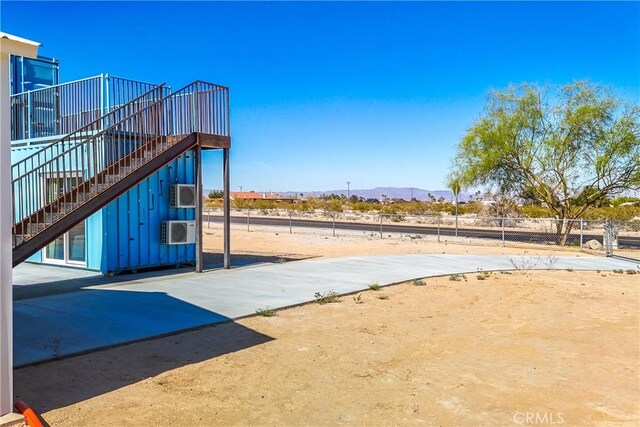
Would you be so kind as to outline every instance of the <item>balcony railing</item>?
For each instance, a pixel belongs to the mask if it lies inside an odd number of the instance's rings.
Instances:
[[[29,143],[40,138],[49,138],[68,134],[92,122],[116,108],[127,103],[152,89],[158,85],[101,74],[97,76],[17,94],[11,96],[11,142],[17,142]]]
[[[198,132],[229,138],[229,95],[228,88],[214,84],[197,81],[165,97],[162,84],[57,141],[35,154],[13,165],[14,247],[23,243],[94,199],[120,181],[133,175],[148,163],[181,141],[186,141],[190,134]],[[43,178],[63,176],[72,171],[76,179],[64,182],[57,193],[44,198],[46,182]]]

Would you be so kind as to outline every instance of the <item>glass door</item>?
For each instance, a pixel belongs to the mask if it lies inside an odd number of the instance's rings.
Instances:
[[[77,265],[86,265],[86,250],[85,239],[86,235],[85,224],[84,220],[67,232],[57,238],[43,249],[43,260],[46,262]],[[56,199],[82,182],[82,178],[79,172],[70,172],[66,173],[61,173],[55,176],[50,176],[44,177],[44,199],[45,205],[55,201]]]

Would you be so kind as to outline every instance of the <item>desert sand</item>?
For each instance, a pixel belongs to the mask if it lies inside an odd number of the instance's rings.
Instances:
[[[275,317],[254,316],[219,325],[20,369],[15,372],[17,398],[26,400],[51,426],[366,425],[506,425],[560,424],[567,425],[638,425],[640,421],[640,274],[566,271],[519,271],[427,279],[418,286],[411,282],[341,297],[339,302],[321,305],[314,303],[279,311]],[[296,257],[392,253],[492,253],[590,256],[576,251],[469,246],[416,239],[371,239],[360,236],[332,237],[270,230],[250,232],[233,227],[233,251]],[[221,245],[220,229],[209,229],[206,241],[207,248],[214,250]]]
[[[335,257],[390,254],[481,254],[564,256],[591,256],[597,252],[581,252],[578,248],[547,245],[509,244],[503,247],[501,242],[484,240],[449,237],[438,242],[436,236],[428,236],[418,237],[404,234],[384,233],[382,240],[377,233],[338,230],[335,237],[330,229],[296,228],[291,234],[288,227],[258,226],[253,225],[248,233],[246,226],[232,225],[231,230],[232,252],[237,254],[274,255],[300,257]],[[222,247],[222,231],[219,224],[212,224],[210,228],[204,228],[204,249],[208,252],[220,252]]]

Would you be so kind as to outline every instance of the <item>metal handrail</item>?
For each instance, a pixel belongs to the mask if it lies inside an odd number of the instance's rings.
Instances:
[[[160,92],[149,99],[137,99],[103,117],[112,118],[103,125],[102,120],[97,120],[60,140],[55,147],[60,147],[53,157],[13,179],[14,199],[14,247],[38,234],[99,194],[181,140],[180,136],[199,131],[229,137],[228,115],[228,89],[211,83],[195,82],[169,95],[162,97],[163,87],[158,87],[149,93]],[[43,177],[56,177],[57,181],[62,181],[61,188],[52,193]],[[78,177],[75,181],[67,182],[67,175]],[[78,137],[86,137],[80,142],[71,144],[71,138],[77,141]]]
[[[18,171],[21,164],[34,157],[44,154],[47,149],[56,148],[56,145],[73,138],[76,134],[80,137],[86,136],[88,132],[84,129],[90,128],[94,125],[105,122],[107,118],[126,109],[136,102],[141,100],[159,88],[164,87],[165,83],[164,82],[141,96],[98,119],[52,143],[46,147],[13,165]],[[138,111],[134,111],[124,118],[119,121],[122,122],[132,117],[137,114],[142,113],[152,107],[155,103],[163,101],[171,97],[188,96],[192,96],[190,91],[196,85],[202,83],[220,88],[220,86],[213,84],[199,81],[188,85],[169,95],[163,99],[161,95],[154,103],[150,104]],[[100,130],[96,130],[92,137],[96,137],[100,136],[110,129],[106,127]],[[67,154],[75,148],[70,147],[60,152],[56,153],[56,156]],[[54,161],[54,157],[37,166],[45,165]],[[23,177],[25,174],[14,177],[14,181]],[[120,124],[115,122],[114,126]]]
[[[75,131],[55,143],[50,145],[48,150],[41,150],[36,154],[49,155],[52,157],[36,165],[31,157],[31,169],[20,174],[19,164],[17,176],[13,181],[14,199],[14,226],[37,212],[52,200],[47,200],[45,177],[54,176],[63,181],[62,192],[68,190],[66,183],[66,174],[71,171],[79,173],[83,176],[94,176],[104,167],[105,159],[103,153],[98,154],[98,150],[106,152],[106,139],[101,136],[106,127],[103,122],[112,119],[113,126],[122,120],[119,115],[131,116],[131,110],[135,111],[144,108],[150,103],[159,103],[163,98],[163,87],[159,86],[142,96]],[[49,199],[58,200],[58,194],[49,194]],[[82,137],[86,138],[80,142],[71,144],[71,141]],[[26,236],[25,230],[21,230],[22,239]],[[25,162],[23,166],[26,170],[28,166]],[[60,213],[60,205],[55,210]]]
[[[66,133],[70,129],[81,127],[89,118],[90,120],[103,114],[101,96],[103,83],[101,75],[80,80],[37,89],[17,94],[11,96],[11,115],[12,119],[11,136],[12,141],[52,136]]]
[[[53,159],[43,161],[46,163],[39,163],[34,165],[34,158],[47,158],[49,153],[53,156],[53,149],[60,149],[57,147],[71,139],[77,139],[86,137],[89,129],[93,130],[98,135],[105,131],[96,131],[95,129],[108,122],[110,117],[114,117],[125,110],[130,108],[136,104],[141,102],[150,95],[156,92],[165,85],[162,83],[149,91],[103,116],[98,118],[82,127],[71,132],[57,140],[40,149],[34,153],[12,165],[13,180],[15,181],[25,175],[20,175],[20,165],[26,171],[28,162],[31,161],[30,170],[32,170],[36,167],[45,164]],[[63,154],[74,148],[70,146],[68,149],[55,153],[56,156]],[[161,90],[156,99],[159,102],[162,98]]]
[[[30,90],[25,91],[12,94],[11,98],[40,91],[49,90],[55,88],[60,88],[60,87],[79,83],[87,81],[94,79],[100,79],[102,75],[93,76],[84,78],[58,84]]]
[[[138,81],[103,74],[96,76],[23,92],[11,96],[11,114],[12,120],[11,141],[26,141],[44,137],[53,137],[66,134],[70,131],[81,127],[106,113],[110,110],[125,104],[148,90],[152,89],[157,85]]]

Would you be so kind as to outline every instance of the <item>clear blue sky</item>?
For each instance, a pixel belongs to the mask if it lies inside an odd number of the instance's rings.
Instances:
[[[41,54],[60,58],[63,81],[104,73],[153,82],[166,82],[176,89],[198,78],[230,86],[232,105],[232,187],[259,190],[324,190],[345,188],[348,180],[352,189],[379,186],[413,186],[433,190],[442,189],[458,141],[471,122],[480,115],[488,90],[524,81],[555,84],[586,78],[612,87],[620,96],[640,100],[640,3],[459,3],[241,3],[1,2],[1,30],[42,42]],[[205,161],[205,188],[220,188],[220,153],[210,153]]]

